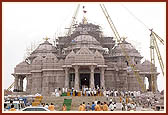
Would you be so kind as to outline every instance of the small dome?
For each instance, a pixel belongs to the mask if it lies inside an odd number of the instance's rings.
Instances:
[[[15,73],[27,73],[31,70],[29,70],[29,65],[24,61],[22,62],[17,65],[16,66],[14,70]]]
[[[143,65],[151,65],[151,62],[149,60],[145,60],[142,64]]]
[[[125,54],[123,52],[123,48],[125,50],[128,56],[138,57],[142,57],[138,51],[138,50],[135,49],[131,44],[124,40],[124,42],[123,40],[121,44],[120,42],[117,46],[114,47],[113,52],[113,56],[125,56]]]
[[[152,66],[152,70],[153,68],[156,73],[157,69],[157,67],[155,67],[153,63],[151,66],[151,63],[149,60],[145,60],[142,64],[142,66],[141,71],[146,72],[151,72],[151,68]]]
[[[52,52],[52,53],[56,51],[56,48],[50,43],[46,40],[45,42],[41,44],[33,51],[31,55],[35,55],[34,54],[36,55],[36,53],[48,53]]]
[[[66,64],[70,64],[74,62],[75,54],[75,52],[73,50],[66,56],[65,61]]]

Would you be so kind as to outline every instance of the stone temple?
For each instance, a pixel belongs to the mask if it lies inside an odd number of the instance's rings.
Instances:
[[[56,46],[49,43],[47,39],[36,48],[30,55],[26,60],[18,64],[14,69],[13,75],[15,79],[14,92],[23,92],[23,81],[25,78],[27,82],[26,87],[26,93],[30,94],[34,94],[39,93],[45,95],[49,94],[55,91],[56,88],[73,88],[79,91],[80,90],[85,87],[94,88],[104,88],[125,90],[136,91],[140,91],[142,90],[133,71],[131,70],[127,61],[124,55],[120,46],[122,45],[130,58],[132,63],[136,67],[142,81],[145,85],[145,77],[148,78],[149,85],[148,90],[152,91],[151,74],[155,74],[154,81],[154,86],[157,91],[157,77],[158,73],[155,66],[155,72],[151,72],[151,65],[150,61],[145,60],[142,64],[141,59],[143,58],[137,50],[129,43],[124,39],[123,39],[121,43],[115,44],[115,40],[114,37],[104,37],[101,27],[97,25],[83,21],[77,25],[74,30],[70,36],[66,36],[58,37]]]

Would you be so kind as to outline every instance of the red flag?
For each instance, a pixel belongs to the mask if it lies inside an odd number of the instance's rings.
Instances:
[[[85,13],[88,11],[84,10],[82,11]]]

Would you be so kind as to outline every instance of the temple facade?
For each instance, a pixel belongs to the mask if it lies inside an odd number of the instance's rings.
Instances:
[[[141,62],[142,57],[138,51],[129,43],[124,39],[120,43],[116,43],[114,37],[105,37],[100,26],[90,23],[80,23],[75,26],[75,30],[72,32],[70,36],[62,36],[57,38],[56,45],[52,45],[47,39],[36,48],[27,59],[15,66],[13,75],[15,79],[14,92],[23,92],[23,81],[25,78],[27,82],[26,87],[26,92],[30,94],[34,94],[39,93],[45,95],[47,95],[55,91],[56,88],[73,88],[79,91],[80,90],[85,87],[92,88],[114,89],[126,90],[135,91],[141,91],[142,89],[141,85],[145,83],[145,77],[148,78],[149,85],[148,90],[152,90],[153,86],[157,91],[157,75],[158,75],[156,66],[154,67],[155,71],[151,73],[151,65],[150,61],[146,60],[143,62]],[[125,53],[129,56],[130,63],[133,64],[139,77],[136,76],[134,71],[130,67],[125,55]],[[154,87],[152,84],[151,75],[154,74]],[[140,77],[141,84],[137,81]],[[123,47],[125,52],[123,53]]]

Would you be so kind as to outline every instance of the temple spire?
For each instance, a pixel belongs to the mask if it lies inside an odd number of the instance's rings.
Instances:
[[[46,36],[47,37],[43,38],[44,40],[49,41],[47,40],[51,39]]]
[[[85,6],[83,6],[83,21],[82,19],[83,24],[87,24],[87,20],[86,15],[87,11],[85,10]]]

